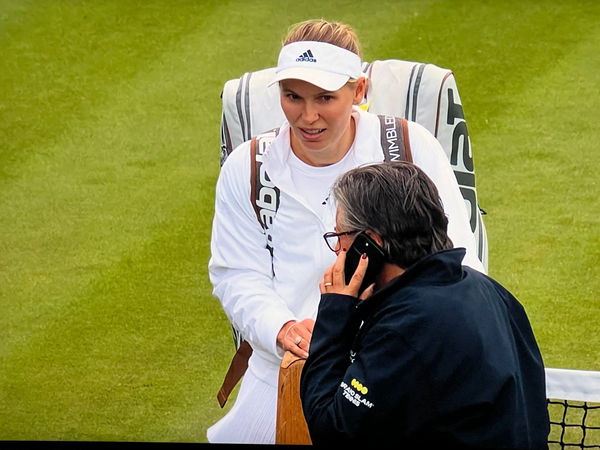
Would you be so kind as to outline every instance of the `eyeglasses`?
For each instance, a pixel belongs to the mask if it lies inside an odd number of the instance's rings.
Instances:
[[[328,232],[323,235],[323,237],[329,248],[334,252],[338,252],[341,248],[339,240],[340,236],[356,234],[362,230],[352,230],[350,231],[342,232],[338,233],[334,232]]]

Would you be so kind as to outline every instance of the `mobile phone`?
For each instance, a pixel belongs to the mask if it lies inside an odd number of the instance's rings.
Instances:
[[[381,247],[363,231],[357,235],[347,252],[345,263],[345,281],[347,285],[355,272],[362,254],[368,255],[368,264],[366,273],[358,293],[359,295],[370,285],[374,282],[376,277],[379,273],[385,260],[385,253]]]

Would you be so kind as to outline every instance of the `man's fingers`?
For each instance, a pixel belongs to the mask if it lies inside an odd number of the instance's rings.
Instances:
[[[332,268],[332,281],[334,285],[340,286],[344,286],[345,284],[344,270],[346,255],[347,251],[341,250],[338,254],[337,258]]]
[[[368,262],[368,258],[366,254],[362,254],[357,267],[348,285],[352,289],[358,291],[361,285],[367,270]]]
[[[321,294],[327,293],[327,287],[331,287],[333,284],[333,272],[334,264],[333,264],[327,268],[324,273],[322,281],[319,284]]]

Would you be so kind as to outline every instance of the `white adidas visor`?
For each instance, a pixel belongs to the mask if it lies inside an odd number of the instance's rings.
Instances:
[[[297,41],[284,46],[281,50],[279,56],[275,79],[268,85],[270,86],[282,80],[289,79],[299,79],[310,83],[328,91],[335,91],[339,89],[352,79],[358,79],[362,74],[360,57],[353,52],[328,43],[313,41]]]

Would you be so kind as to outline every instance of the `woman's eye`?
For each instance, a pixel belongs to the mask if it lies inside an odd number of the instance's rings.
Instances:
[[[323,102],[328,102],[332,100],[333,100],[334,97],[330,95],[324,95],[320,97]]]

